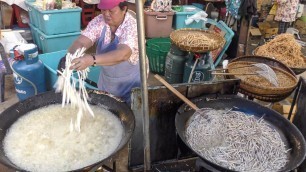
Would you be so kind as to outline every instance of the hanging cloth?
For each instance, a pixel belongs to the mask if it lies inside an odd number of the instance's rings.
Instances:
[[[243,1],[246,1],[244,0],[225,0],[227,14],[229,14],[235,18],[236,19],[238,20],[242,17],[239,14],[239,9]]]

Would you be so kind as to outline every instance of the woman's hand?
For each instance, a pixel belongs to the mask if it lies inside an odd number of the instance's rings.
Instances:
[[[83,70],[90,66],[94,64],[94,60],[92,55],[86,54],[82,56],[82,57],[74,59],[73,61],[72,59],[72,63],[73,65],[69,68],[72,70]]]

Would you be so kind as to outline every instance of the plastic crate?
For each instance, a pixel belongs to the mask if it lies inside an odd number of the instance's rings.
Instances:
[[[146,45],[146,51],[149,61],[149,67],[151,72],[154,73],[162,75],[164,75],[165,69],[165,65],[166,57],[170,49],[170,38],[155,38],[147,40]]]
[[[33,40],[36,45],[37,45],[37,46],[39,50],[41,46],[42,48],[41,42],[39,37],[38,32],[36,27],[30,23],[29,24]]]
[[[79,32],[81,29],[81,14],[82,8],[78,7],[72,9],[50,10],[41,10],[34,6],[34,2],[26,2],[28,1],[24,2],[27,4],[30,15],[30,19],[31,23],[44,33],[47,35],[53,35],[66,33]]]
[[[199,3],[192,3],[191,5],[195,6],[200,9],[204,9],[205,6],[203,4]]]
[[[53,90],[53,87],[56,82],[58,77],[56,72],[58,64],[61,58],[65,56],[67,52],[66,50],[62,50],[62,51],[53,52],[53,53],[40,54],[39,57],[39,58],[43,63],[45,67],[45,77],[47,86],[47,90]],[[88,75],[88,79],[93,82],[98,83],[98,80],[100,72],[100,67],[96,67],[98,66],[94,67],[90,67],[90,71]],[[85,86],[89,89],[93,89],[97,90],[98,88],[86,83]],[[75,73],[73,78],[77,79],[76,78],[77,75]]]
[[[175,12],[173,24],[173,28],[175,29],[188,28],[202,28],[203,24],[203,22],[202,20],[198,22],[194,21],[191,24],[187,25],[185,24],[185,20],[191,16],[197,13],[198,12],[203,11],[202,9],[195,7],[197,6],[189,5],[183,5],[183,10],[180,12]]]
[[[38,9],[33,6],[33,2],[35,1],[25,1],[25,4],[28,10],[30,20],[30,24],[31,24],[37,28],[38,26]]]
[[[225,33],[224,38],[226,42],[225,43],[222,49],[217,57],[214,62],[214,66],[216,67],[220,62],[221,61],[223,56],[225,52],[228,48],[231,42],[234,35],[234,32],[222,21],[217,22],[211,19],[207,19],[206,23],[205,21],[205,26],[208,23],[214,25],[220,29]],[[208,29],[206,28],[204,27],[204,29]]]
[[[146,37],[150,38],[165,37],[169,37],[171,32],[172,32],[172,25],[174,12],[157,12],[145,11],[145,33]]]
[[[38,29],[37,30],[39,39],[41,46],[42,47],[38,47],[42,50],[43,53],[48,53],[63,50],[67,50],[77,38],[80,34],[80,32],[68,33],[64,34],[52,35],[47,35]]]

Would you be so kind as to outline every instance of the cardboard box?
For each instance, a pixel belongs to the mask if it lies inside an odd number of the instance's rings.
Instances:
[[[278,112],[284,116],[285,118],[289,118],[288,117],[290,111],[291,105],[283,105],[279,103],[275,103],[272,107],[272,109]],[[292,122],[292,120],[293,120],[297,110],[297,106],[295,105],[293,109],[292,114],[290,121]]]
[[[275,15],[273,15],[269,14],[265,20],[266,21],[270,22],[268,21],[274,21],[274,19]]]
[[[254,28],[250,29],[250,32],[252,36],[261,36],[262,35],[259,29],[257,28]]]
[[[1,7],[2,5],[2,10],[0,12],[1,12],[2,20],[4,28],[9,28],[11,24],[11,19],[13,11],[12,7],[9,5],[5,3],[0,2]]]
[[[260,31],[265,38],[268,38],[274,35],[278,34],[278,23],[274,21],[269,21],[271,22],[264,21],[266,22],[259,22],[258,24]]]
[[[298,29],[300,34],[306,34],[306,22],[305,22],[301,20],[296,20],[295,25],[294,25],[296,29]]]
[[[264,35],[265,38],[269,38],[274,35],[277,35],[278,33],[278,28],[270,28],[268,29],[267,29]]]
[[[265,33],[265,30],[271,27],[271,25],[267,22],[258,22],[259,30],[262,32],[260,33]]]

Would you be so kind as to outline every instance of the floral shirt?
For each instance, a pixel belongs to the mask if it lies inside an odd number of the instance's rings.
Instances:
[[[116,30],[115,34],[119,39],[119,44],[123,44],[127,45],[131,48],[132,52],[132,53],[128,61],[132,64],[136,65],[139,60],[139,56],[137,30],[137,25],[136,20],[128,11],[125,16],[124,20],[120,26]],[[105,44],[109,44],[111,41],[111,30],[110,28],[105,22],[102,14],[101,14],[97,16],[90,22],[86,28],[81,34],[87,37],[92,40],[93,44],[97,41],[98,41],[99,37],[101,36],[102,30],[105,26],[107,27],[106,32],[104,43]]]
[[[276,0],[278,7],[276,13],[275,20],[278,21],[287,22],[291,22],[295,21],[295,19],[297,12],[299,0]]]

